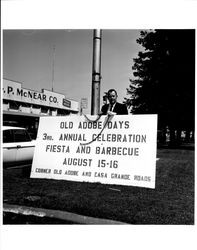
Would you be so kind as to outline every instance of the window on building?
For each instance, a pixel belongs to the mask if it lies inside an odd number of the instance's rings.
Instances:
[[[7,100],[3,100],[3,104],[9,104],[9,101]]]
[[[41,113],[47,113],[48,112],[48,108],[46,107],[41,107]]]
[[[10,101],[9,108],[11,109],[18,110],[20,105],[16,102],[14,101]]]
[[[32,106],[28,103],[21,103],[21,107],[30,108]]]
[[[58,111],[58,115],[63,116],[68,115],[70,112],[66,110],[60,109]]]
[[[40,109],[40,106],[38,105],[33,104],[32,107],[32,108],[36,109]]]

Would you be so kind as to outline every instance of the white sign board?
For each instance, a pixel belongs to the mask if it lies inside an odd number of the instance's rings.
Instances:
[[[97,116],[88,116],[89,120],[84,116],[52,117],[41,117],[40,121],[31,174],[31,178],[46,178],[85,182],[98,182],[106,184],[112,184],[155,188],[156,153],[157,115],[116,115],[114,116],[101,116],[97,122],[91,122],[90,119],[95,120]]]

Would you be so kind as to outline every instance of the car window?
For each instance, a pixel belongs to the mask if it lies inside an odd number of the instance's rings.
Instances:
[[[31,141],[31,139],[29,135],[26,130],[13,130],[14,136],[14,141],[17,142],[24,142]]]
[[[3,143],[9,143],[14,142],[13,135],[11,130],[4,130],[3,133]]]

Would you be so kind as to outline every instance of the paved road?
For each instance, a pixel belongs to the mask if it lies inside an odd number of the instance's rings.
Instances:
[[[77,224],[70,221],[63,221],[58,219],[46,217],[39,217],[30,215],[14,214],[16,213],[3,212],[3,224],[6,225],[18,225],[29,224],[33,225],[46,224],[44,225],[51,224]]]

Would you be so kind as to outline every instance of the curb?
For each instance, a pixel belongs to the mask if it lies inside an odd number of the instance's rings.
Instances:
[[[126,223],[121,222],[112,220],[95,218],[94,217],[84,216],[69,212],[64,211],[47,209],[30,207],[24,206],[5,204],[4,202],[3,207],[3,212],[7,212],[24,215],[31,215],[39,217],[46,217],[50,218],[63,220],[71,222],[74,224],[81,224],[100,225],[125,225]]]

